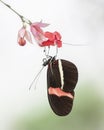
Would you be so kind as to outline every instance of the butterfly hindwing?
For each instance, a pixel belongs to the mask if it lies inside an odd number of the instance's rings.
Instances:
[[[64,116],[68,114],[71,110],[73,105],[74,95],[74,89],[78,79],[78,72],[76,66],[72,63],[68,61],[60,59],[61,60],[57,59],[59,60],[55,60],[51,62],[49,62],[47,72],[47,78],[48,94],[48,99],[51,107],[54,112],[55,113],[60,116]]]

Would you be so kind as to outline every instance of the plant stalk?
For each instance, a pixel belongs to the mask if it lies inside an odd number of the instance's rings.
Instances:
[[[19,16],[23,23],[31,24],[32,22],[31,21],[20,14],[15,10],[8,4],[1,0],[0,1],[0,2],[10,9],[11,10],[17,15]]]

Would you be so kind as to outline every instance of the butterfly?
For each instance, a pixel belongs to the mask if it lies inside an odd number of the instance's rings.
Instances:
[[[45,52],[46,58],[43,62],[43,67],[37,75],[31,84],[30,87],[31,89],[31,87],[38,76],[44,67],[45,66],[47,65],[48,66],[47,71],[47,92],[49,103],[54,113],[60,116],[64,116],[70,113],[72,109],[73,105],[74,98],[75,94],[74,90],[78,80],[78,71],[76,65],[75,66],[72,62],[62,59],[56,59],[56,56],[53,57],[49,56],[49,51],[48,49],[48,53]],[[57,49],[63,46],[62,45],[61,37],[60,33],[56,31],[52,32],[48,31],[43,31],[42,27],[43,28],[46,27],[50,24],[44,23],[42,21],[38,22],[32,22],[28,19],[24,17],[24,16],[20,14],[8,4],[0,0],[0,1],[17,15],[19,16],[22,21],[23,26],[22,27],[18,32],[18,43],[21,47],[22,46],[26,45],[26,41],[33,43],[32,40],[31,33],[40,47],[46,47],[50,48],[50,46],[55,46],[57,47],[56,51],[56,55],[57,55]],[[30,27],[30,31],[27,31],[26,27],[27,23]],[[66,42],[65,44],[67,44]],[[48,60],[47,58],[48,56]]]
[[[78,79],[78,72],[77,67],[71,62],[66,60],[60,59],[56,59],[55,57],[51,57],[43,63],[43,67],[44,66],[48,65],[47,72],[47,93],[50,106],[55,114],[59,116],[64,116],[68,115],[71,112],[73,105],[74,98],[75,94],[74,89],[77,83]]]

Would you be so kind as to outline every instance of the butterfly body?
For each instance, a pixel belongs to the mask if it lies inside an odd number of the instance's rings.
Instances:
[[[48,96],[49,103],[51,107],[55,114],[56,114],[60,116],[64,116],[70,113],[72,109],[74,97],[74,89],[76,85],[78,78],[78,74],[77,67],[71,62],[61,59],[56,60],[55,58],[51,60],[50,60],[48,64],[47,75],[47,84],[48,90],[47,88]]]

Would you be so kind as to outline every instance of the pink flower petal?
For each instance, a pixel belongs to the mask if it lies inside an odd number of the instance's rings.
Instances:
[[[25,33],[25,37],[28,42],[33,43],[32,40],[32,39],[31,35],[29,31],[26,31]]]
[[[42,21],[38,22],[32,23],[33,26],[44,27],[46,27],[50,25],[46,23],[42,23]]]
[[[43,31],[39,26],[31,24],[30,29],[37,43],[41,46],[42,42],[47,40],[48,39],[44,36],[44,32]]]
[[[18,31],[18,37],[24,37],[25,35],[26,29],[27,28],[23,27]]]
[[[43,34],[43,30],[37,26],[35,26],[31,25],[30,29],[34,37],[39,38],[41,34],[42,36]]]
[[[41,35],[43,37],[42,35],[44,35],[44,31],[40,28],[43,27],[45,27],[49,25],[45,23],[42,23],[42,21],[39,22],[36,22],[31,24],[30,29],[34,37],[37,37],[35,38],[40,39]]]

